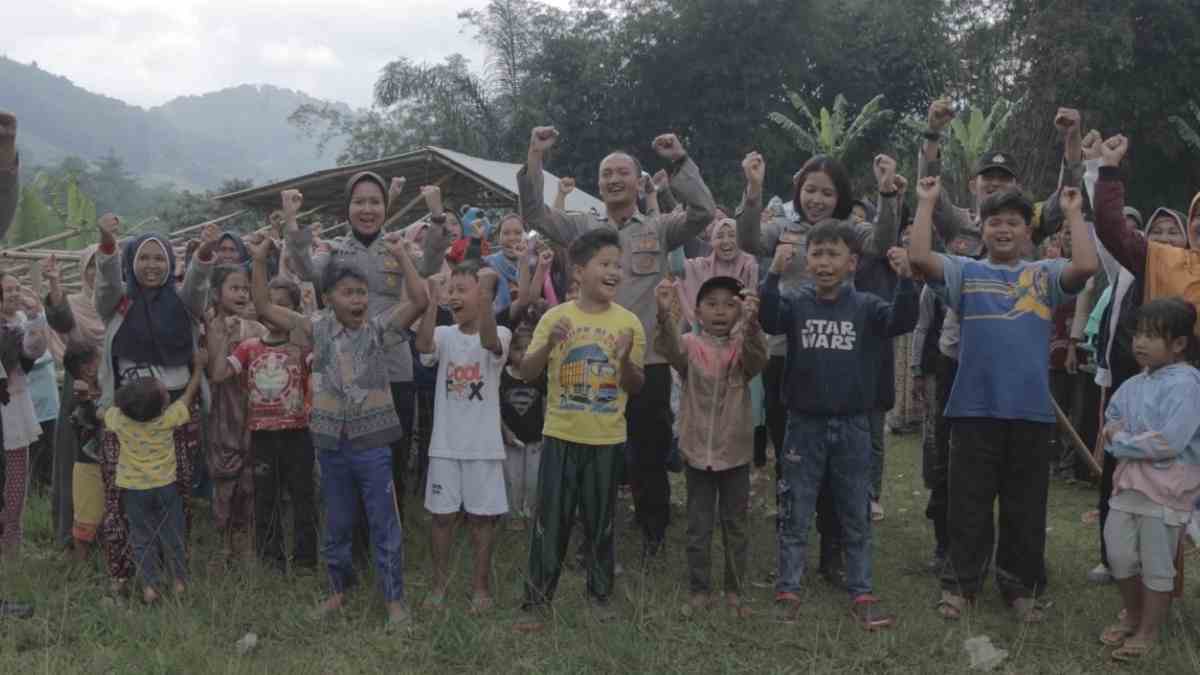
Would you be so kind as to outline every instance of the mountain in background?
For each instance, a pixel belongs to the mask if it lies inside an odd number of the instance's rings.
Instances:
[[[146,183],[170,182],[183,189],[213,189],[226,179],[248,178],[260,183],[332,166],[341,147],[333,142],[319,155],[314,141],[303,136],[286,118],[302,104],[323,102],[303,93],[267,85],[243,85],[197,96],[185,96],[148,110],[82,89],[66,78],[43,71],[35,63],[26,65],[0,56],[0,108],[11,110],[19,119],[19,144],[25,166],[54,164],[71,155],[92,161],[112,153],[124,160],[126,169]],[[348,105],[336,104],[341,112],[352,113]]]

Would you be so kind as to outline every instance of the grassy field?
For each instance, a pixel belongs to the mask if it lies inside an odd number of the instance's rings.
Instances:
[[[636,570],[637,536],[626,526],[619,546],[626,572],[618,581],[620,621],[598,625],[583,605],[583,575],[573,570],[564,575],[552,624],[539,634],[515,633],[526,548],[525,534],[503,533],[494,564],[499,608],[480,619],[465,614],[469,554],[463,538],[456,552],[456,571],[449,612],[417,612],[413,630],[390,635],[383,630],[383,604],[376,590],[359,590],[343,615],[321,623],[309,620],[305,613],[323,594],[321,576],[282,577],[250,565],[228,574],[209,574],[207,563],[215,551],[211,529],[201,525],[193,568],[195,579],[186,599],[154,608],[109,599],[99,565],[84,569],[61,561],[50,545],[47,503],[36,498],[31,505],[24,558],[0,567],[3,596],[34,601],[38,610],[34,620],[0,622],[0,673],[356,673],[379,672],[748,672],[955,673],[969,670],[963,640],[983,634],[1011,654],[995,673],[1089,673],[1110,671],[1179,673],[1200,671],[1200,653],[1193,619],[1198,609],[1194,587],[1175,609],[1163,645],[1152,661],[1135,668],[1113,666],[1096,638],[1101,627],[1115,617],[1120,605],[1114,588],[1087,586],[1083,575],[1096,561],[1095,527],[1081,524],[1081,514],[1095,502],[1091,486],[1053,483],[1048,538],[1052,608],[1048,623],[1034,629],[1018,627],[992,589],[960,624],[947,624],[934,613],[938,585],[923,569],[933,538],[923,516],[925,493],[920,481],[917,439],[890,437],[885,503],[889,513],[875,535],[875,582],[880,594],[901,617],[897,629],[877,634],[865,634],[848,619],[846,596],[813,577],[799,623],[775,621],[767,575],[776,566],[771,485],[765,472],[756,473],[751,533],[752,618],[739,620],[719,611],[685,618],[683,489],[676,483],[676,515],[664,559],[646,572]],[[407,522],[406,581],[414,608],[424,596],[429,582],[428,523],[411,497]],[[249,631],[258,635],[258,649],[239,657],[235,643]]]

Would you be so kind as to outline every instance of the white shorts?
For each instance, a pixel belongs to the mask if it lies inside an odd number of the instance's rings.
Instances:
[[[433,514],[450,514],[465,510],[468,514],[484,516],[504,515],[508,510],[503,460],[459,460],[430,457],[424,507]]]

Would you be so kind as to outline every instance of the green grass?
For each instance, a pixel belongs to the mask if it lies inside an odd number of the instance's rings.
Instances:
[[[847,618],[845,595],[813,579],[799,623],[777,623],[770,612],[771,588],[758,586],[749,594],[756,616],[740,622],[719,611],[686,619],[679,610],[686,599],[682,486],[676,481],[676,515],[664,561],[645,575],[635,572],[637,538],[631,527],[621,528],[621,558],[627,570],[618,580],[620,621],[598,625],[584,607],[582,574],[570,570],[563,577],[553,622],[542,634],[514,633],[527,545],[524,534],[502,533],[494,562],[499,608],[483,619],[466,616],[466,578],[470,556],[463,537],[456,551],[456,574],[447,613],[416,612],[416,625],[409,633],[385,634],[383,603],[373,586],[351,596],[353,606],[340,617],[317,624],[304,616],[325,591],[322,576],[284,578],[251,565],[223,576],[207,573],[215,538],[202,517],[195,550],[194,582],[185,601],[154,608],[110,601],[99,565],[84,570],[59,560],[50,543],[47,503],[35,498],[28,512],[25,556],[0,568],[2,595],[36,603],[34,620],[0,622],[0,673],[275,673],[458,672],[751,672],[954,673],[968,671],[963,640],[983,634],[1011,654],[997,673],[1198,672],[1200,659],[1191,618],[1197,607],[1193,588],[1175,609],[1162,646],[1154,660],[1137,668],[1115,668],[1095,637],[1120,609],[1115,588],[1088,586],[1083,575],[1096,561],[1096,530],[1081,524],[1080,515],[1094,504],[1094,488],[1057,482],[1052,485],[1048,546],[1053,607],[1048,623],[1032,629],[1016,625],[990,586],[978,609],[959,624],[945,623],[932,610],[938,594],[936,581],[921,570],[933,543],[923,512],[926,495],[919,477],[919,450],[914,436],[890,437],[885,502],[889,517],[875,531],[875,581],[879,593],[901,618],[896,630],[866,635]],[[769,513],[773,499],[766,473],[756,473],[751,530],[751,578],[761,583],[775,564],[774,522]],[[429,584],[428,525],[415,499],[410,498],[407,522],[406,582],[415,608]],[[234,643],[251,630],[259,636],[258,650],[239,658]]]

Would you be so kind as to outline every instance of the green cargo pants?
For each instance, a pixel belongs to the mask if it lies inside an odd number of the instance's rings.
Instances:
[[[526,586],[526,603],[533,606],[549,604],[552,600],[561,572],[577,507],[581,509],[586,541],[591,544],[588,551],[587,591],[590,598],[602,602],[607,601],[613,589],[615,550],[613,527],[618,472],[624,460],[623,444],[600,446],[574,443],[547,436],[543,444],[539,471],[537,517],[530,539],[529,574]]]

